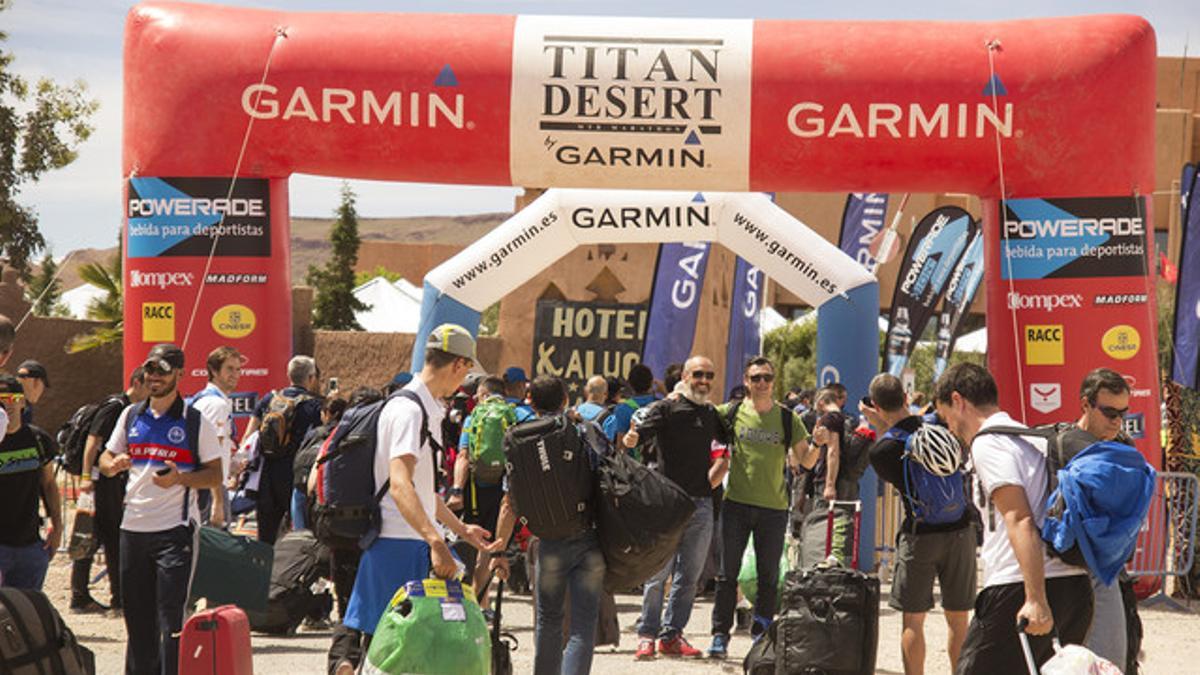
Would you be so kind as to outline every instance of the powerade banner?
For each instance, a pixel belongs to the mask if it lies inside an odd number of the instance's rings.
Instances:
[[[977,232],[957,265],[947,288],[941,311],[939,315],[934,373],[935,381],[944,371],[952,354],[957,335],[957,329],[962,318],[971,304],[983,278],[984,267],[983,260],[983,239],[982,232]]]
[[[1190,181],[1181,187],[1183,222],[1180,255],[1179,259],[1174,324],[1174,347],[1171,380],[1191,389],[1200,388],[1197,360],[1200,355],[1200,206],[1196,205],[1197,189],[1200,176],[1192,164],[1184,168],[1184,178]]]
[[[895,286],[887,332],[886,355],[888,372],[898,377],[902,372],[916,342],[921,336],[945,290],[950,277],[969,242],[978,229],[970,214],[958,207],[950,206],[937,208],[924,217],[915,227]]]
[[[1146,212],[1143,198],[1125,197],[1011,200],[1005,203],[1005,221],[999,231],[999,244],[989,264],[999,265],[1006,282],[987,296],[992,321],[1017,338],[1015,353],[993,343],[989,334],[989,350],[994,356],[991,368],[1014,373],[1007,385],[1001,382],[1001,403],[1021,412],[1019,419],[1031,425],[1074,419],[1078,414],[1078,391],[1083,378],[1094,368],[1107,367],[1121,374],[1131,387],[1129,418],[1140,419],[1145,440],[1136,443],[1147,458],[1159,457],[1157,390],[1159,382],[1154,355],[1156,348],[1156,321],[1152,309],[1152,289],[1142,223]],[[1031,228],[1035,237],[1018,236]],[[1012,276],[1005,268],[1012,262]],[[1129,273],[1139,267],[1140,275]]]
[[[218,346],[232,346],[246,358],[237,391],[232,396],[235,416],[249,415],[261,394],[287,384],[286,364],[292,353],[291,322],[280,319],[291,315],[291,298],[286,207],[273,216],[271,204],[285,204],[286,181],[224,177],[192,178],[137,177],[127,180],[124,278],[125,318],[125,364],[140,364],[153,344],[170,341],[184,348],[187,363],[180,389],[187,395],[201,390],[206,382],[205,357]]]
[[[128,223],[128,258],[171,256],[208,256],[213,249],[213,239],[218,240],[214,256],[267,257],[271,252],[269,217],[270,209],[269,181],[265,179],[240,178],[235,183],[228,178],[163,178],[136,177],[129,179],[126,215]]]
[[[537,303],[534,331],[532,364],[535,375],[547,374],[562,378],[567,383],[569,400],[574,401],[583,396],[585,380],[595,375],[627,378],[631,367],[639,362],[647,326],[647,307],[642,304],[630,304],[554,301],[542,301]]]
[[[762,338],[759,320],[766,280],[763,272],[738,256],[736,263],[727,346],[725,380],[726,393],[735,386],[742,383],[743,368],[748,359],[762,352]]]
[[[690,354],[700,307],[700,299],[711,245],[706,242],[681,242],[662,244],[659,251],[650,303],[648,326],[641,361],[650,367],[656,378],[661,380],[667,367],[673,363],[683,363]]]
[[[1141,277],[1147,274],[1145,209],[1136,209],[1133,197],[1106,197],[1100,198],[1044,199],[1006,200],[1001,235],[1003,254],[1000,271],[1002,279],[1028,279],[1118,277]]]
[[[847,198],[843,213],[839,247],[869,271],[874,272],[878,263],[869,250],[871,242],[883,228],[888,204],[888,195],[884,193],[849,193]]]

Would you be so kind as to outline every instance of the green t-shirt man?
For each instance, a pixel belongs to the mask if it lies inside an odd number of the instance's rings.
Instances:
[[[760,415],[751,400],[746,399],[738,407],[734,430],[735,443],[730,449],[732,454],[728,476],[728,485],[725,495],[727,500],[768,509],[785,510],[790,506],[785,484],[785,466],[788,449],[784,447],[783,421],[781,406],[776,402],[769,411]],[[792,444],[807,439],[808,435],[799,415],[792,414],[791,418],[792,428]],[[723,419],[727,418],[730,404],[723,404],[717,408]]]

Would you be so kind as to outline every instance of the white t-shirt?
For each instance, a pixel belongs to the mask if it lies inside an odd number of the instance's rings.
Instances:
[[[154,473],[164,467],[159,461],[135,462],[131,467],[127,481],[124,514],[120,529],[136,532],[157,532],[188,524],[188,520],[199,521],[195,490],[189,490],[180,484],[166,489],[155,485],[152,480]],[[216,428],[201,414],[197,453],[200,465],[219,458],[222,454]],[[106,450],[115,455],[128,452],[127,431],[128,417],[138,405],[134,403],[123,410],[106,445]],[[188,519],[183,516],[185,493],[188,499]],[[186,429],[186,413],[179,423],[179,427]],[[162,417],[150,409],[156,420]],[[180,471],[187,471],[188,467],[180,466]]]
[[[440,529],[436,516],[436,503],[437,497],[434,479],[435,461],[433,449],[421,439],[421,413],[416,403],[408,399],[397,397],[387,402],[380,414],[377,433],[377,447],[374,470],[375,485],[379,486],[390,477],[390,461],[396,457],[413,456],[417,458],[413,476],[413,481],[417,495],[430,522]],[[382,526],[380,537],[394,539],[423,539],[401,514],[394,500],[386,494],[381,501]],[[428,429],[435,442],[442,443],[442,422],[444,415],[444,406],[432,396],[425,384],[417,377],[403,388],[415,391],[421,399],[428,418]]]
[[[1023,487],[1038,529],[1044,521],[1048,491],[1044,445],[1040,448],[1032,444],[1041,440],[998,434],[977,435],[971,445],[970,452],[976,473],[990,502],[991,496],[998,488],[1014,485]],[[981,554],[984,565],[984,587],[1024,582],[1015,554],[1009,541],[1005,522],[998,512],[994,518],[989,517],[988,504],[977,504],[983,513],[984,533]],[[1047,554],[1043,545],[1043,560],[1046,579],[1087,573],[1085,569],[1069,565]],[[981,426],[981,430],[995,426],[1024,426],[1002,411],[989,417]]]
[[[204,396],[197,395],[192,404],[216,429],[221,450],[222,474],[225,479],[229,477],[231,459],[232,455],[237,448],[236,443],[232,436],[231,424],[232,416],[232,402],[226,394],[214,384],[209,383],[203,391]]]

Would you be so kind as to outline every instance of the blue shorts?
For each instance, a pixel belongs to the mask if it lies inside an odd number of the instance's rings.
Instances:
[[[426,579],[430,571],[430,546],[421,540],[379,538],[362,555],[354,585],[343,622],[346,626],[368,634],[373,634],[378,623],[395,593],[399,588],[410,581]]]

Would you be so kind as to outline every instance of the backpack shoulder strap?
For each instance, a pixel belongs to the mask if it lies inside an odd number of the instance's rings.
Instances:
[[[144,400],[132,405],[125,422],[126,438],[126,446],[128,446],[129,436],[139,416],[145,412],[148,406],[148,400]]]
[[[433,438],[429,428],[427,411],[418,394],[410,389],[399,389],[391,396],[403,398],[415,402],[421,413],[421,424],[420,437],[423,443],[428,443],[434,455],[431,459],[431,473],[434,485],[437,485],[437,461],[436,454],[443,449]],[[377,495],[377,502],[386,492],[390,481],[386,481]]]
[[[793,411],[785,405],[778,403],[781,411],[781,417],[783,428],[783,438],[785,454],[790,452],[793,442]]]
[[[202,415],[199,410],[189,405],[185,406],[185,425],[186,437],[193,454],[194,459],[193,468],[199,468],[201,464],[199,452],[200,436],[200,429],[202,421]]]

